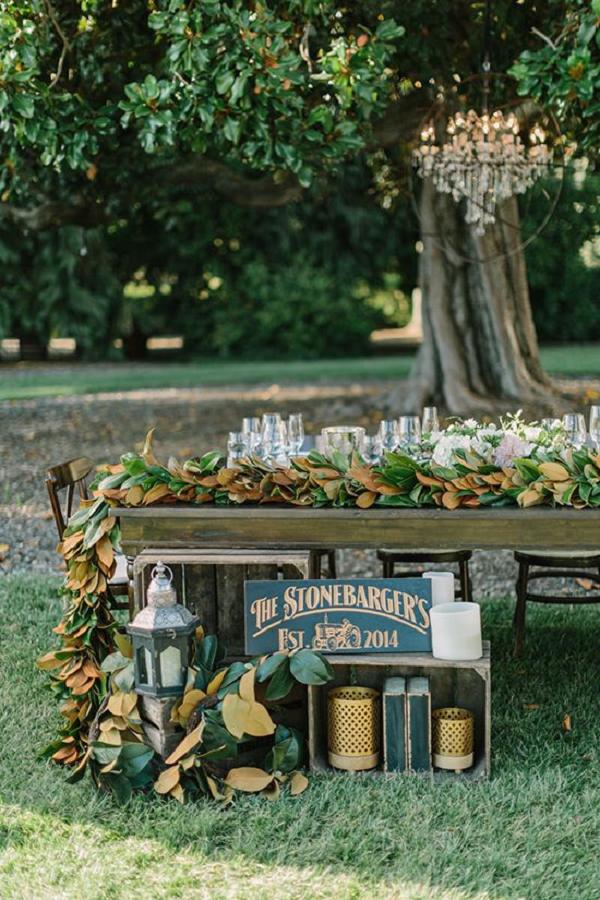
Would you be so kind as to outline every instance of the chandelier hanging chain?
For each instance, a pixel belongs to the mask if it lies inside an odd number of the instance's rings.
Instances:
[[[437,191],[451,194],[455,202],[466,201],[465,221],[474,226],[476,234],[483,235],[486,227],[496,221],[497,205],[508,198],[523,193],[549,168],[550,156],[544,131],[538,124],[530,130],[525,145],[521,139],[518,120],[514,113],[505,116],[501,110],[489,111],[492,29],[491,0],[486,0],[484,18],[482,57],[483,94],[481,115],[471,108],[466,113],[458,112],[448,119],[443,140],[438,142],[434,121],[430,121],[421,132],[420,144],[413,152],[413,161],[417,174],[422,178],[431,177]]]

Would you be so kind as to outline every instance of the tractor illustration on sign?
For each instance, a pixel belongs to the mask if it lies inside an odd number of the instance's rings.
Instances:
[[[330,652],[343,649],[358,649],[361,645],[361,632],[358,626],[355,625],[345,618],[339,623],[329,623],[326,614],[324,621],[316,624],[312,646],[314,650],[330,651]]]

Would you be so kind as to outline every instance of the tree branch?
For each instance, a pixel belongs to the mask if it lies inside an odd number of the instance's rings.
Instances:
[[[60,79],[66,55],[66,53],[70,51],[71,47],[70,43],[63,31],[61,27],[56,14],[49,0],[44,0],[48,15],[62,43],[62,47],[56,72],[52,76],[49,88],[53,89]]]
[[[296,178],[290,174],[284,174],[280,179],[270,176],[253,177],[240,173],[224,163],[204,157],[191,157],[178,166],[164,170],[158,176],[164,183],[192,187],[197,187],[202,184],[209,185],[220,194],[238,205],[253,208],[267,208],[281,206],[299,199],[302,193],[302,189]]]

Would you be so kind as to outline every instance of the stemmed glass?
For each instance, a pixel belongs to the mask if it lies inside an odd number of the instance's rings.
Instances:
[[[298,455],[304,442],[304,430],[302,414],[289,414],[287,426],[288,446],[290,455]]]
[[[241,430],[245,437],[248,453],[256,455],[258,454],[261,441],[261,421],[259,417],[244,417],[242,420],[242,428]]]
[[[570,442],[575,448],[579,449],[586,443],[587,437],[587,432],[585,418],[583,414],[568,413],[563,416],[563,423],[566,434]]]
[[[380,456],[387,452],[392,452],[398,449],[399,443],[399,437],[398,424],[396,420],[382,420],[379,425],[376,440]]]
[[[589,431],[591,439],[596,449],[600,450],[600,405],[593,405],[590,409]]]
[[[421,424],[419,416],[409,415],[399,417],[399,426],[400,444],[404,446],[418,445],[421,441]]]
[[[365,431],[364,427],[343,426],[323,428],[321,432],[323,440],[324,454],[329,456],[336,451],[342,453],[346,458],[349,461],[354,451],[360,452],[361,447],[365,436]]]
[[[280,414],[277,413],[273,414],[264,414],[262,418],[261,435],[261,442],[265,458],[274,461],[287,462],[287,428],[285,424],[282,420]]]
[[[422,417],[422,431],[423,435],[432,436],[436,435],[440,431],[438,414],[435,406],[430,407],[424,407]]]
[[[360,453],[364,461],[369,464],[374,465],[379,464],[381,453],[381,444],[380,444],[377,436],[373,436],[365,435],[361,443]]]
[[[229,432],[227,446],[227,466],[230,467],[236,466],[239,460],[247,456],[248,452],[247,435],[242,432]]]

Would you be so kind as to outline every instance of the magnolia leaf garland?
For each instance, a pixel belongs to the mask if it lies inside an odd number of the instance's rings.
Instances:
[[[57,739],[42,753],[72,768],[71,780],[81,777],[89,762],[95,779],[125,802],[133,790],[153,782],[156,765],[151,749],[144,746],[137,697],[134,693],[130,642],[119,632],[108,605],[108,581],[115,572],[120,533],[114,507],[183,503],[216,504],[271,503],[318,507],[436,507],[452,509],[515,505],[525,508],[538,505],[600,508],[600,453],[591,449],[535,450],[534,454],[500,467],[469,451],[457,448],[448,467],[397,452],[387,454],[381,466],[368,465],[355,453],[349,463],[338,453],[329,458],[315,452],[293,458],[289,466],[274,466],[254,457],[239,461],[237,467],[226,467],[218,450],[180,462],[172,456],[164,466],[153,453],[153,429],[146,437],[142,454],[125,453],[119,464],[102,467],[92,486],[92,495],[70,519],[58,549],[67,566],[63,590],[68,607],[54,632],[60,637],[61,647],[42,656],[37,665],[47,671],[64,720]],[[309,657],[276,654],[249,668],[237,663],[228,668],[214,669],[215,638],[200,638],[202,652],[192,686],[173,710],[173,720],[185,728],[201,708],[213,759],[224,748],[228,753],[243,735],[273,735],[277,745],[277,730],[265,705],[286,695],[294,682],[323,683],[329,678],[328,663],[316,653]],[[193,781],[202,792],[229,802],[234,786],[210,773],[200,758],[206,758],[201,744],[174,764],[179,777],[162,775],[161,788],[172,779],[173,787],[163,791],[183,801],[185,782]],[[254,694],[261,682],[267,683],[259,701]],[[264,791],[274,792],[273,777]]]

